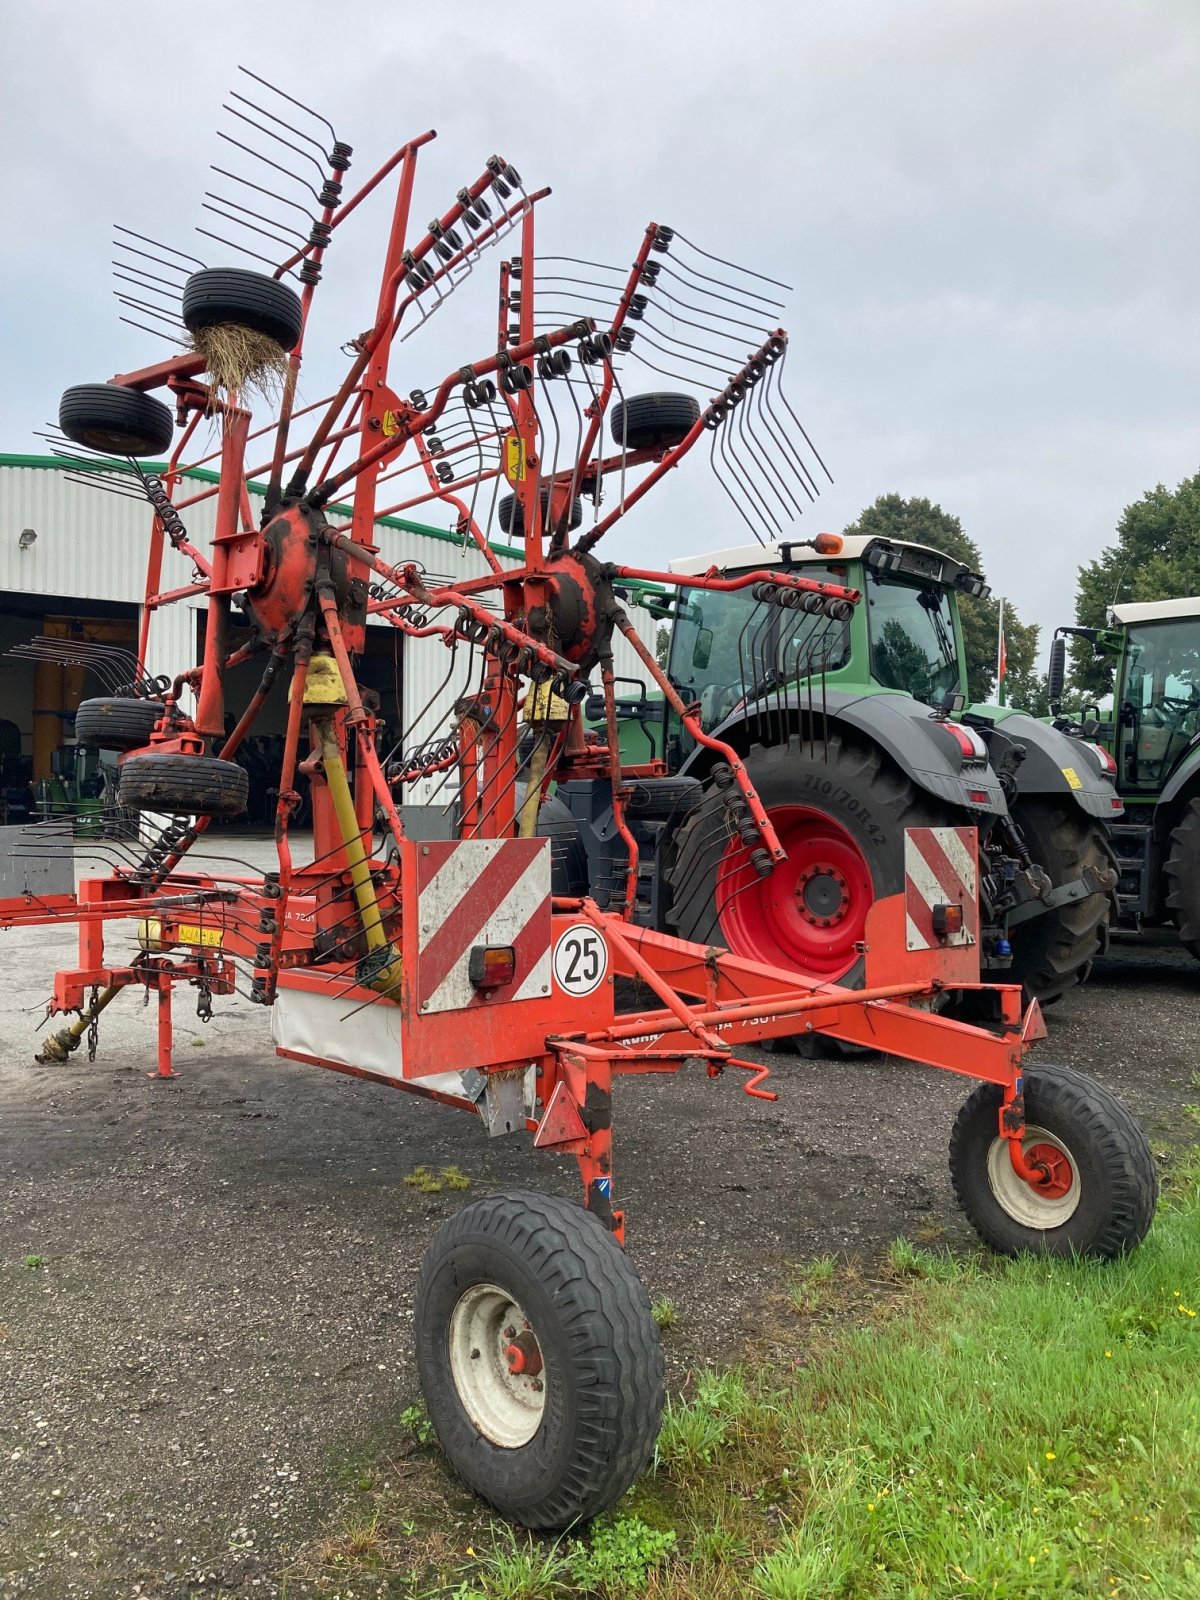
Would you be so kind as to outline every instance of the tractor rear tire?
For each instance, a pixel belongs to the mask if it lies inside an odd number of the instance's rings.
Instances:
[[[689,395],[674,393],[651,393],[629,397],[612,408],[610,420],[611,437],[616,445],[630,451],[645,449],[666,449],[680,444],[700,417],[699,404]]]
[[[1166,884],[1166,905],[1172,914],[1181,942],[1193,957],[1200,959],[1200,797],[1188,802],[1181,820],[1170,835],[1170,851],[1164,869]]]
[[[1022,1179],[1012,1167],[1007,1142],[998,1132],[1003,1089],[995,1083],[981,1084],[961,1107],[953,1126],[949,1154],[951,1178],[960,1205],[983,1242],[1000,1254],[1076,1255],[1112,1260],[1137,1245],[1146,1235],[1154,1214],[1158,1186],[1154,1160],[1143,1131],[1120,1100],[1096,1081],[1066,1067],[1039,1066],[1024,1073],[1026,1132],[1022,1147],[1027,1158],[1047,1160],[1060,1182],[1046,1195]]]
[[[69,440],[88,449],[112,456],[145,457],[163,453],[169,448],[174,432],[174,415],[168,407],[151,395],[116,384],[83,384],[65,390],[59,403],[59,427]]]
[[[498,520],[502,532],[514,538],[524,538],[525,534],[522,505],[513,494],[506,494],[500,498],[497,511]],[[572,501],[567,525],[569,530],[577,529],[583,521],[583,507],[581,498],[577,496]],[[543,536],[548,532],[549,505],[549,488],[543,487],[540,497]]]
[[[828,757],[796,740],[790,746],[754,747],[745,758],[746,772],[790,855],[768,878],[755,881],[744,851],[724,820],[724,800],[740,791],[710,782],[678,832],[673,861],[665,873],[672,892],[667,919],[676,935],[702,944],[726,947],[739,955],[857,988],[863,985],[865,962],[856,947],[864,938],[866,914],[874,900],[905,891],[904,835],[907,828],[955,824],[955,817],[922,792],[875,747],[850,741],[834,730],[828,740]]]
[[[128,757],[120,767],[118,804],[129,810],[188,815],[234,817],[245,811],[249,789],[249,773],[236,763],[213,757],[149,752]]]
[[[81,746],[119,751],[132,751],[148,745],[156,723],[163,716],[165,708],[162,701],[131,697],[101,697],[82,701],[76,711],[74,722],[76,740]]]
[[[286,351],[291,351],[299,340],[303,326],[303,313],[300,299],[289,287],[271,276],[240,268],[205,268],[191,275],[184,286],[182,301],[182,318],[190,333],[224,324],[232,324],[265,335]]]
[[[1112,909],[1111,896],[1101,893],[1049,910],[1016,926],[1012,933],[1013,957],[1011,967],[982,970],[984,981],[1021,983],[1026,996],[1048,1004],[1085,979],[1092,961],[1102,950]],[[1018,798],[1013,813],[1035,862],[1047,872],[1054,887],[1077,880],[1088,866],[1101,871],[1113,865],[1102,827],[1072,804],[1040,796]]]
[[[701,800],[704,787],[698,780],[686,777],[636,778],[630,781],[626,804],[626,809],[629,816],[643,822],[659,821],[680,823]]]
[[[614,1504],[644,1468],[655,1445],[664,1402],[662,1349],[646,1290],[612,1234],[594,1215],[558,1197],[513,1190],[474,1201],[442,1225],[426,1252],[418,1276],[414,1321],[419,1379],[431,1421],[450,1463],[469,1486],[507,1518],[534,1530],[559,1530],[594,1517]]]

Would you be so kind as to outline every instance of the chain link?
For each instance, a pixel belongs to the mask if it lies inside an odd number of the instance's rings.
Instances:
[[[89,1063],[96,1060],[98,1045],[98,1011],[99,991],[98,985],[92,987],[89,1005],[89,1023],[87,1031],[87,1050]]]

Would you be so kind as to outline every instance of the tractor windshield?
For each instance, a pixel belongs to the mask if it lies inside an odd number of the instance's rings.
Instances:
[[[959,668],[953,619],[948,596],[942,588],[871,577],[865,593],[870,639],[872,675],[881,686],[906,692],[922,702],[933,705],[959,686]]]
[[[1153,789],[1166,781],[1177,759],[1200,731],[1200,616],[1130,627],[1126,648],[1125,680],[1121,708],[1123,773],[1129,783]]]
[[[850,640],[849,623],[836,623],[761,603],[748,588],[736,591],[682,590],[679,618],[672,633],[669,673],[686,700],[699,703],[701,724],[707,732],[724,720],[747,694],[782,687],[816,671],[832,671],[849,659]],[[802,576],[821,582],[845,583],[845,570],[835,573],[825,566],[805,564]]]

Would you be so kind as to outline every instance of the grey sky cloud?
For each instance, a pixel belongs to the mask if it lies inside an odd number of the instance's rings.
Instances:
[[[118,322],[109,265],[114,218],[192,249],[220,107],[241,61],[320,106],[355,147],[354,176],[362,177],[410,133],[435,126],[441,135],[422,160],[415,217],[434,215],[495,149],[556,194],[540,214],[540,246],[626,262],[651,218],[796,286],[783,320],[794,336],[788,390],[838,481],[803,521],[807,532],[840,527],[882,491],[929,495],[957,514],[983,548],[989,576],[1028,619],[1051,625],[1069,613],[1075,567],[1109,540],[1122,507],[1159,480],[1172,484],[1199,468],[1200,224],[1200,8],[1190,0],[861,0],[850,4],[530,3],[516,10],[467,0],[440,6],[209,3],[201,8],[122,0],[106,6],[3,0],[3,128],[9,191],[0,290],[4,360],[0,436],[6,450],[31,449],[62,388],[153,359],[155,341]],[[386,214],[375,204],[338,239],[314,314],[304,388],[315,399],[340,377],[339,345],[370,319]],[[653,496],[611,543],[648,561],[743,541],[745,532],[699,459]],[[429,382],[490,345],[495,287],[490,272],[402,349],[398,388]]]

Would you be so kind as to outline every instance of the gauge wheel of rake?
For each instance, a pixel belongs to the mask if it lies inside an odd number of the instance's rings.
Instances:
[[[630,450],[671,448],[682,442],[700,417],[699,404],[689,395],[669,392],[633,396],[616,404],[610,414],[611,437],[617,446]]]
[[[59,426],[64,435],[74,443],[96,452],[123,457],[145,457],[162,453],[169,448],[174,433],[174,417],[170,408],[150,395],[117,384],[85,384],[71,387],[62,394],[59,406]]]
[[[667,877],[672,897],[666,919],[681,938],[728,948],[737,955],[859,988],[864,983],[863,943],[867,913],[875,900],[904,892],[904,835],[907,828],[946,825],[955,819],[918,790],[880,751],[830,732],[827,760],[822,745],[753,746],[745,758],[745,770],[788,855],[766,878],[759,877],[751,861],[752,845],[742,840],[728,810],[742,798],[728,771],[709,778],[702,799],[679,829]]]
[[[1032,1185],[1013,1168],[1008,1143],[998,1130],[1003,1091],[999,1084],[981,1084],[961,1107],[952,1130],[949,1155],[951,1177],[958,1201],[977,1233],[991,1249],[1004,1254],[1081,1255],[1110,1260],[1137,1245],[1149,1230],[1157,1198],[1157,1178],[1153,1157],[1142,1130],[1119,1099],[1091,1078],[1064,1067],[1040,1066],[1023,1074],[1026,1127],[1021,1149],[1026,1161],[1043,1172],[1042,1182]]]
[[[523,506],[513,494],[506,494],[500,498],[497,511],[498,521],[502,531],[514,538],[525,538]],[[578,529],[583,519],[583,509],[581,497],[576,496],[572,501],[567,525],[570,530]],[[544,486],[540,493],[540,500],[543,535],[553,531],[549,525],[549,504],[550,498],[548,486]]]
[[[534,1530],[558,1530],[589,1519],[613,1505],[645,1467],[657,1438],[664,1401],[662,1349],[645,1288],[610,1231],[594,1215],[560,1198],[512,1190],[474,1201],[444,1224],[425,1252],[418,1279],[414,1320],[418,1371],[428,1414],[446,1455],[465,1482],[504,1516]]]
[[[201,269],[189,277],[183,290],[181,319],[194,338],[203,331],[228,323],[265,336],[286,352],[292,350],[298,341],[303,327],[303,313],[300,299],[288,286],[270,276],[239,268]]]
[[[85,747],[124,751],[139,749],[148,744],[157,722],[162,716],[165,708],[161,701],[130,697],[101,697],[82,701],[75,714],[75,733],[78,744]]]
[[[128,756],[120,767],[118,804],[129,810],[189,815],[232,817],[244,812],[248,796],[249,774],[239,764],[213,757],[147,752]]]

